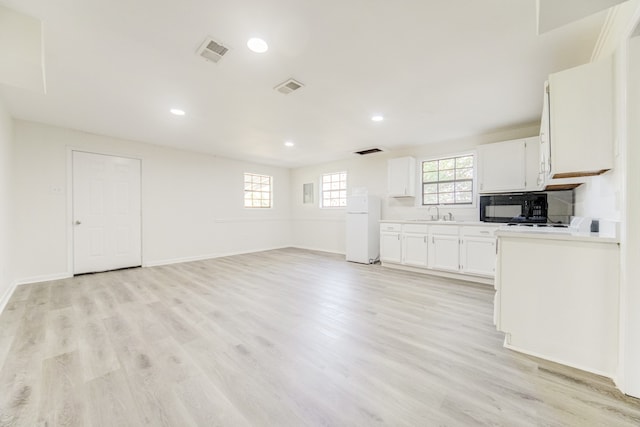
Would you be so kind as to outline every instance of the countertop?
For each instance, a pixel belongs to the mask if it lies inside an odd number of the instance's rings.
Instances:
[[[598,233],[581,232],[573,231],[566,229],[553,229],[543,228],[539,229],[526,227],[506,227],[505,224],[475,221],[454,221],[411,219],[397,219],[393,220],[387,219],[378,221],[382,224],[386,223],[399,224],[415,224],[440,225],[479,226],[497,228],[495,235],[499,237],[524,238],[551,240],[578,241],[604,243],[619,243],[619,239],[611,235],[602,235]]]
[[[383,223],[406,224],[416,224],[439,225],[453,225],[476,226],[484,226],[496,228],[504,224],[475,221],[455,221],[433,220],[411,219],[399,219],[397,220],[381,220],[378,222]]]
[[[567,230],[555,231],[538,230],[526,227],[509,227],[509,229],[501,228],[496,231],[496,237],[503,237],[550,240],[579,241],[601,243],[619,243],[619,239],[608,235],[601,235],[598,233],[580,232]]]

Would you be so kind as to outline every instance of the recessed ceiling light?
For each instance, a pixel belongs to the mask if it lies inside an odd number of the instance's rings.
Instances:
[[[287,147],[293,147],[295,145],[294,142],[290,141],[287,141],[283,144]]]
[[[384,120],[384,117],[381,115],[375,115],[371,117],[371,120],[375,122],[379,122]]]
[[[170,109],[170,112],[175,115],[180,116],[184,116],[186,114],[184,110],[179,109],[175,108],[171,108],[173,109]]]
[[[267,51],[268,47],[267,43],[263,40],[259,38],[250,38],[247,43],[247,47],[252,51],[256,53],[263,53]]]

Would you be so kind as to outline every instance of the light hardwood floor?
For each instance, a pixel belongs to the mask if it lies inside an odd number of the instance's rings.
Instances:
[[[518,426],[640,426],[640,402],[617,391],[610,380],[505,350],[492,322],[492,288],[371,266],[346,263],[341,256],[294,249],[286,249],[168,266],[111,272],[19,287],[0,318],[0,426],[456,426],[491,425]]]

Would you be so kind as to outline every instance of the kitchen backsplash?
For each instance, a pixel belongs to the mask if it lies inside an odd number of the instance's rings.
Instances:
[[[436,214],[436,210],[425,207],[416,207],[416,200],[412,198],[382,198],[382,219],[429,219],[432,215]],[[548,217],[551,222],[562,223],[568,224],[575,213],[575,197],[573,189],[564,191],[552,191],[546,192],[548,200]],[[440,206],[437,212],[442,216],[451,212],[455,220],[468,221],[479,221],[479,206],[477,203],[471,206]]]
[[[573,190],[567,190],[565,191],[552,191],[546,192],[548,203],[548,217],[550,222],[560,223],[564,223],[568,224],[574,214],[575,208],[575,196]]]

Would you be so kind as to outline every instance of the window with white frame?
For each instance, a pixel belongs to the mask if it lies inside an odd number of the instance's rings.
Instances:
[[[272,178],[271,176],[248,173],[244,173],[244,208],[271,208],[272,204]]]
[[[331,173],[323,174],[321,180],[321,207],[323,208],[346,207],[347,197],[347,172],[337,172],[335,173]]]
[[[474,154],[468,154],[459,156],[422,161],[422,205],[456,205],[473,204]]]

